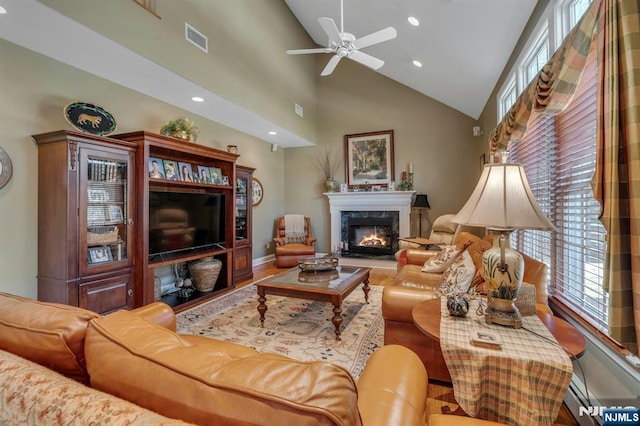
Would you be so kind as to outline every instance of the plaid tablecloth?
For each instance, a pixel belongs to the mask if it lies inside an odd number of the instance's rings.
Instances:
[[[569,386],[573,371],[572,362],[539,318],[535,316],[522,317],[522,329],[487,324],[483,316],[479,316],[475,313],[478,301],[471,301],[467,318],[450,317],[446,305],[446,298],[442,298],[442,314],[440,330],[440,343],[445,362],[451,375],[455,399],[463,410],[471,416],[510,424],[525,425],[554,424],[564,397]],[[500,349],[493,349],[476,346],[470,343],[471,333],[476,330],[488,330],[499,334],[502,345]]]

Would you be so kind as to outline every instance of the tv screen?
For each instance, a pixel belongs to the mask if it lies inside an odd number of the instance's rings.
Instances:
[[[225,194],[173,192],[149,191],[149,254],[153,255],[207,247],[225,243]]]

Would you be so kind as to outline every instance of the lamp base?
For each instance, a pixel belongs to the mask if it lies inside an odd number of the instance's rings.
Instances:
[[[521,315],[517,307],[513,303],[515,299],[510,300],[502,299],[490,298],[485,314],[485,319],[488,324],[498,324],[513,327],[511,328],[520,329],[522,325]]]

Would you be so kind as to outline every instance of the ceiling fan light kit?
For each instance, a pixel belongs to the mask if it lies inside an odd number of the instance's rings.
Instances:
[[[325,17],[318,18],[318,21],[328,37],[328,46],[323,48],[288,50],[287,54],[293,55],[298,54],[334,53],[322,72],[320,76],[326,76],[331,74],[342,58],[346,57],[359,63],[375,70],[380,68],[384,65],[384,61],[367,54],[358,50],[393,39],[398,36],[396,30],[392,27],[388,27],[357,39],[353,34],[344,31],[344,27],[343,22],[344,18],[343,1],[341,0],[341,31],[339,31],[337,26],[333,19]]]

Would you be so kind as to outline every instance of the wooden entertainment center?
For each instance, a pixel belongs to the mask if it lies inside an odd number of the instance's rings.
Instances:
[[[160,299],[180,311],[211,298],[221,291],[234,287],[237,281],[252,278],[251,201],[246,195],[254,169],[235,165],[238,155],[165,136],[143,131],[104,137],[70,131],[58,131],[32,136],[38,147],[38,223],[38,299],[78,306],[102,313],[142,306]],[[150,253],[150,192],[174,194],[208,194],[222,200],[219,227],[224,227],[224,235],[218,236],[220,243]],[[173,293],[159,297],[158,280],[154,273],[159,268],[195,261],[207,257],[218,259],[222,266],[214,288],[209,292],[195,292],[186,298]],[[201,168],[221,173],[215,181],[205,171],[201,180],[192,176],[191,181],[169,179],[163,174],[150,173],[151,162],[161,159],[190,167],[194,176]]]

